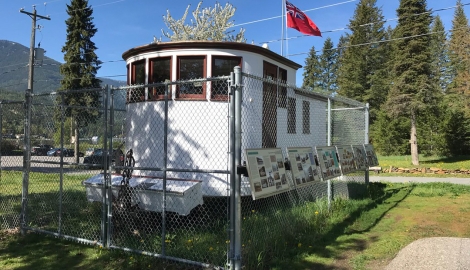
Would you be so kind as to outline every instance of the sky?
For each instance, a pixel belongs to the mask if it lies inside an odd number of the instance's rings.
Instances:
[[[247,43],[261,45],[266,42],[271,50],[282,55],[303,66],[310,50],[314,46],[316,50],[321,50],[326,38],[331,37],[335,47],[340,36],[348,32],[347,26],[352,18],[359,0],[291,0],[290,2],[303,11],[318,27],[322,32],[322,37],[306,36],[289,27],[286,32],[287,41],[282,45],[282,0],[233,0],[229,2],[237,9],[233,18],[235,34],[244,27]],[[167,30],[163,18],[168,9],[174,19],[180,19],[189,3],[191,12],[195,9],[200,0],[174,0],[170,1],[154,0],[88,0],[93,10],[94,23],[98,31],[92,39],[96,43],[98,57],[103,63],[98,73],[98,77],[106,77],[117,80],[125,81],[126,65],[122,58],[122,53],[132,48],[151,43],[154,36],[158,38],[162,37],[162,41],[168,41],[161,33],[161,29]],[[36,31],[36,46],[40,43],[41,48],[45,48],[46,56],[60,62],[64,62],[61,50],[65,43],[66,33],[65,21],[68,17],[65,7],[71,0],[53,0],[42,2],[38,0],[0,0],[0,40],[9,40],[29,47],[32,21],[28,15],[19,12],[20,8],[32,13],[34,5],[38,15],[49,16],[51,20],[38,20],[37,25],[41,26]],[[447,31],[451,28],[455,9],[456,0],[427,0],[428,8],[434,10],[433,15],[439,15]],[[387,24],[396,25],[396,10],[399,5],[399,0],[377,0],[377,6],[381,8]],[[296,78],[298,87],[302,84],[303,69],[298,69]],[[466,5],[470,0],[462,0],[467,18],[470,18],[470,6]],[[214,7],[216,0],[204,0],[202,7]],[[222,6],[228,2],[219,0]],[[27,63],[18,63],[18,65],[27,65]],[[193,17],[190,13],[188,19]]]

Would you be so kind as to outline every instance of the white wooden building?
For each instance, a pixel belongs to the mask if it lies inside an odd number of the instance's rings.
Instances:
[[[243,126],[242,141],[242,148],[268,148],[294,146],[326,145],[326,120],[327,96],[304,92],[291,88],[270,83],[262,78],[268,78],[296,86],[296,71],[302,66],[264,47],[250,44],[231,42],[188,41],[154,43],[133,48],[123,53],[123,57],[127,65],[128,85],[149,84],[163,82],[170,82],[201,78],[210,78],[229,75],[234,66],[240,66],[243,73],[258,76],[259,80],[244,77],[242,109]],[[187,84],[175,84],[170,86],[169,91],[167,168],[201,170],[227,170],[228,163],[229,141],[228,83],[224,81],[206,81]],[[137,168],[163,168],[163,149],[165,104],[164,100],[165,86],[127,89],[126,136],[126,149],[133,149]],[[167,174],[168,178],[202,180],[202,193],[206,196],[227,196],[228,175],[219,173],[178,172],[169,170]],[[162,171],[147,169],[135,169],[134,175],[161,177]],[[250,195],[249,183],[245,178],[242,187],[242,195]]]

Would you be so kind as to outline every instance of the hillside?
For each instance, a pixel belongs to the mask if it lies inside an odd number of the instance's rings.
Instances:
[[[0,40],[0,69],[0,92],[21,92],[26,89],[28,80],[28,72],[29,48],[21,44],[6,40]],[[61,63],[44,55],[43,66],[35,66],[34,79],[34,92],[39,93],[56,91],[59,87],[62,76],[59,71],[59,67]],[[101,78],[103,85],[108,84],[116,86],[125,84],[125,82],[113,80],[105,78]]]

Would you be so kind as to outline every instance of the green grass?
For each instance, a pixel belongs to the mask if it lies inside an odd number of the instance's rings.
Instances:
[[[332,202],[330,212],[326,200],[293,204],[286,203],[293,198],[280,196],[274,199],[266,198],[263,204],[244,204],[242,208],[242,256],[244,269],[380,269],[404,246],[417,238],[433,236],[449,236],[470,237],[470,229],[467,225],[470,221],[470,187],[442,183],[420,184],[392,184],[370,183],[365,196],[357,199],[345,199],[337,196]],[[174,269],[187,267],[151,257],[102,248],[98,240],[95,245],[85,245],[33,233],[23,236],[3,231],[0,235],[0,269],[149,269]],[[59,186],[58,175],[31,173],[29,204],[30,226],[55,232],[60,228],[62,233],[88,239],[100,239],[101,203],[87,203],[81,175],[63,175],[63,220],[57,220]],[[229,243],[227,237],[228,226],[226,216],[207,211],[185,217],[169,215],[165,241],[167,255],[224,266]],[[157,253],[161,252],[161,231],[159,215],[152,213],[138,216],[125,216],[124,222],[112,239],[114,245]],[[3,188],[0,194],[0,216],[6,216],[20,211],[21,195],[21,173],[6,172],[0,179]],[[208,209],[212,206],[223,207],[222,200],[205,201],[204,207]],[[3,207],[6,201],[12,207]]]
[[[470,168],[470,156],[444,157],[425,157],[420,155],[419,160],[421,165],[417,166],[412,165],[411,156],[380,156],[379,154],[378,158],[379,162],[379,166],[382,166],[383,168],[387,168],[390,166],[406,168],[417,168],[415,167],[424,168],[422,167],[428,168],[432,167],[450,170],[455,170],[465,168]]]

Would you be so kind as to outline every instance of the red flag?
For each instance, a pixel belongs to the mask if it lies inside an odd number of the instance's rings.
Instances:
[[[311,21],[309,17],[305,15],[302,11],[292,4],[286,0],[286,7],[287,27],[293,28],[304,34],[316,36],[321,36],[321,33],[317,26]]]

